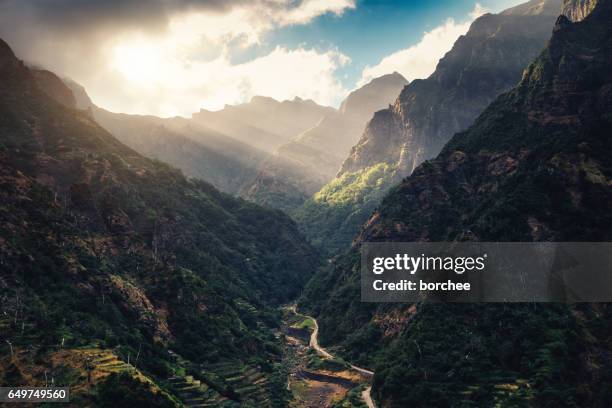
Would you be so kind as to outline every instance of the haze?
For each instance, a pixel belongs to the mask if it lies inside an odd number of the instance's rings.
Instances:
[[[246,102],[256,95],[266,95],[282,101],[296,97],[314,100],[317,104],[337,107],[350,91],[377,77],[397,71],[409,80],[427,77],[458,36],[466,32],[471,21],[488,10],[494,11],[517,2],[499,0],[455,2],[445,15],[439,14],[444,7],[436,7],[437,14],[431,16],[429,4],[394,4],[393,13],[430,16],[412,27],[408,36],[403,26],[384,27],[390,11],[375,2],[348,0],[259,1],[255,2],[229,1],[88,1],[61,0],[53,1],[0,1],[0,33],[28,63],[49,69],[82,84],[97,105],[115,112],[150,114],[166,117],[177,115],[188,116],[202,108],[216,111],[226,105]],[[382,31],[399,34],[389,39],[394,49],[379,50],[366,47],[367,39],[359,37],[381,35]],[[352,22],[356,19],[375,14],[364,31]],[[363,52],[356,51],[363,41]]]

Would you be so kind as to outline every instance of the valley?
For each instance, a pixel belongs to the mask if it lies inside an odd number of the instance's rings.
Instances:
[[[612,0],[533,0],[491,13],[478,4],[465,22],[451,19],[422,35],[422,43],[398,51],[372,66],[360,59],[363,77],[358,79],[346,47],[289,46],[315,19],[317,37],[359,13],[425,6],[409,3],[373,7],[367,0],[330,5],[315,1],[257,3],[265,12],[250,14],[248,2],[177,2],[150,2],[156,18],[146,19],[137,2],[97,4],[85,9],[69,0],[61,10],[77,20],[83,15],[138,11],[129,30],[121,31],[122,19],[103,20],[95,37],[79,36],[34,48],[0,39],[0,385],[15,387],[70,387],[69,407],[238,408],[404,408],[408,407],[601,408],[612,406],[612,306],[607,303],[453,303],[449,302],[375,303],[361,298],[362,249],[371,243],[430,242],[612,242]],[[374,275],[390,270],[416,274],[436,263],[450,275],[419,289],[470,290],[470,284],[445,279],[484,266],[484,258],[411,256],[372,257]],[[108,64],[91,72],[87,88],[67,75],[84,73],[88,48],[111,53]],[[413,66],[397,71],[388,67],[417,52],[436,57],[427,75],[409,75]],[[374,281],[375,291],[414,291],[406,280]],[[105,109],[106,103],[128,106],[134,111],[182,112],[183,116],[123,113]],[[34,18],[44,2],[27,2],[15,19]],[[116,61],[116,47],[132,40],[127,61]],[[77,44],[82,56],[67,52],[51,56],[61,44]],[[109,81],[127,67],[132,74],[129,83]],[[115,25],[121,34],[107,41],[98,34]],[[60,73],[57,58],[65,58],[77,67]],[[20,2],[0,3],[0,21],[8,11]],[[435,50],[443,35],[452,37],[445,49]],[[210,41],[228,41],[215,50],[202,46]],[[271,32],[296,36],[283,44]],[[22,60],[21,53],[57,63]],[[364,41],[364,53],[381,46]],[[291,65],[289,80],[278,72]],[[198,107],[185,116],[186,104]],[[77,29],[87,31],[92,18]],[[56,33],[45,23],[41,32]],[[388,43],[405,41],[402,34]]]
[[[284,307],[284,332],[286,337],[287,351],[286,364],[291,367],[287,388],[292,392],[293,398],[289,404],[292,408],[339,407],[360,407],[375,408],[376,406],[371,397],[371,382],[374,372],[352,365],[333,355],[328,351],[320,346],[318,340],[318,324],[316,318],[298,313],[295,304]]]

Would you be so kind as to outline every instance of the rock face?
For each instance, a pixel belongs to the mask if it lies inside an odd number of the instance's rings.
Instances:
[[[568,0],[564,2],[562,10],[562,14],[566,16],[569,20],[575,22],[582,21],[594,8],[597,3],[597,0]]]
[[[336,248],[346,247],[387,190],[413,171],[420,163],[435,156],[454,133],[466,129],[495,97],[514,86],[520,79],[523,71],[545,44],[561,8],[560,0],[533,1],[496,15],[488,14],[477,19],[471,26],[467,34],[458,39],[451,50],[440,60],[434,73],[427,79],[414,81],[404,88],[394,104],[387,109],[375,113],[357,144],[353,147],[336,178],[323,188],[297,212],[297,218],[309,237],[316,242],[323,242]],[[355,180],[360,180],[382,166],[386,168],[385,172],[376,171],[383,177],[355,186]],[[331,224],[335,226],[331,230],[325,227]],[[317,219],[324,220],[324,226]]]
[[[600,0],[592,12],[580,22],[571,23],[566,16],[559,17],[548,47],[530,64],[518,86],[496,99],[465,132],[457,133],[434,160],[422,164],[384,199],[380,208],[364,226],[354,249],[312,280],[304,296],[304,305],[320,313],[319,324],[323,342],[339,344],[350,350],[346,357],[375,369],[374,392],[384,407],[420,406],[505,405],[561,406],[574,403],[586,406],[605,406],[608,397],[600,391],[610,373],[609,340],[612,315],[609,305],[484,305],[419,304],[413,310],[401,305],[368,305],[359,302],[359,243],[365,241],[609,241],[612,237],[612,140],[610,136],[612,121],[612,0]],[[386,330],[399,314],[408,317],[392,334]],[[506,394],[498,392],[502,389],[513,390]]]
[[[16,59],[7,44],[0,40],[0,269],[0,295],[4,312],[0,318],[3,339],[9,339],[22,358],[32,348],[37,358],[24,358],[28,373],[43,373],[43,368],[32,369],[61,344],[64,351],[86,346],[113,349],[125,356],[140,354],[139,368],[164,381],[170,374],[166,367],[177,362],[169,355],[169,348],[197,366],[207,361],[272,361],[280,358],[271,327],[276,324],[272,307],[296,297],[318,263],[315,252],[300,235],[294,223],[284,215],[226,195],[203,181],[189,180],[169,165],[146,158],[123,144],[93,120],[91,113],[64,105],[66,90],[59,87],[41,88],[38,76]],[[39,376],[31,379],[39,384]]]
[[[360,140],[342,166],[341,173],[357,171],[381,162],[393,163],[403,174],[409,174],[418,164],[436,155],[454,133],[466,129],[494,98],[517,83],[523,70],[542,48],[549,37],[551,28],[560,11],[561,1],[543,2],[550,6],[535,10],[518,8],[508,10],[497,15],[488,14],[476,19],[466,35],[458,39],[451,50],[440,61],[434,73],[427,79],[414,81],[404,89],[391,108],[374,116]]]
[[[291,212],[336,175],[341,164],[348,154],[351,147],[355,144],[369,119],[375,111],[387,107],[397,96],[401,90],[408,82],[398,72],[374,79],[366,85],[352,92],[343,102],[339,110],[326,115],[317,125],[305,131],[294,139],[279,147],[276,152],[260,165],[256,179],[244,189],[242,195],[249,200]]]
[[[611,220],[608,213],[612,182],[610,177],[609,138],[605,136],[612,123],[609,113],[612,106],[612,78],[606,66],[612,62],[610,28],[599,30],[610,15],[605,2],[588,22],[572,24],[564,15],[558,18],[554,35],[545,51],[528,67],[520,84],[489,106],[466,132],[455,134],[437,158],[423,165],[386,197],[380,210],[364,228],[358,240],[385,240],[388,222],[401,240],[456,240],[465,235],[477,240],[554,240],[585,239],[603,240],[610,231],[605,227]],[[517,191],[523,191],[526,197],[514,203],[515,213],[504,215],[498,212],[509,204],[505,200]],[[433,230],[423,226],[435,224],[434,214],[450,208],[443,230]],[[537,236],[530,225],[535,218],[546,234]],[[582,224],[574,229],[564,217],[582,219]],[[502,219],[508,219],[506,235],[500,236]],[[584,36],[591,35],[592,48]],[[524,207],[516,207],[520,202],[526,202]],[[492,206],[475,207],[476,203]]]
[[[73,93],[65,84],[62,80],[53,73],[49,71],[40,69],[31,69],[31,72],[40,88],[48,95],[65,106],[72,108],[77,108],[77,101]]]

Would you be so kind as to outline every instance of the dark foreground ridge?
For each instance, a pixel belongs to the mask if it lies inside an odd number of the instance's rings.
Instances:
[[[278,211],[268,210],[224,194],[204,182],[186,179],[179,171],[160,162],[143,157],[116,140],[85,112],[68,107],[53,98],[66,92],[58,85],[42,90],[32,71],[16,58],[6,43],[0,42],[0,286],[2,341],[0,380],[3,384],[45,384],[45,378],[53,377],[56,384],[73,383],[72,399],[83,404],[102,403],[117,389],[134,389],[133,402],[143,397],[151,405],[175,405],[179,394],[166,378],[192,371],[201,377],[194,387],[212,389],[217,397],[237,401],[249,400],[251,391],[225,382],[226,374],[253,376],[262,371],[269,404],[283,404],[283,389],[285,380],[275,364],[280,361],[279,342],[272,334],[281,319],[273,307],[296,296],[317,265],[317,256],[296,230],[295,223]],[[55,76],[49,72],[42,80],[54,80]],[[156,391],[157,399],[142,396]],[[129,392],[122,404],[130,405]],[[91,386],[98,392],[85,392]]]

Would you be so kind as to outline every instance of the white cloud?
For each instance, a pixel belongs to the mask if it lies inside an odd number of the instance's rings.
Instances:
[[[95,102],[111,110],[132,113],[145,113],[165,116],[178,115],[188,116],[201,108],[218,109],[227,104],[234,104],[246,101],[255,95],[265,95],[279,100],[290,99],[297,96],[329,105],[336,103],[339,96],[345,95],[347,91],[335,77],[335,70],[348,62],[348,57],[336,50],[321,52],[304,48],[290,49],[279,47],[267,54],[241,64],[232,64],[226,52],[211,61],[186,61],[174,54],[168,54],[154,44],[136,43],[129,45],[119,45],[113,49],[114,55],[105,74],[88,86]],[[117,98],[117,89],[121,89],[121,98]],[[110,82],[115,83],[113,87],[106,86]]]
[[[428,77],[434,70],[439,60],[452,46],[459,36],[464,35],[468,30],[471,23],[477,18],[487,12],[480,4],[476,4],[474,8],[469,14],[469,19],[460,23],[455,22],[454,18],[449,18],[441,25],[425,33],[418,43],[408,48],[400,50],[383,58],[376,66],[367,66],[363,71],[357,86],[362,86],[377,77],[397,71],[410,81],[416,79]]]
[[[170,21],[168,34],[176,39],[192,42],[203,38],[212,42],[227,42],[237,39],[241,40],[242,45],[251,45],[259,42],[263,34],[276,28],[292,25],[302,25],[310,23],[315,18],[328,13],[342,15],[345,10],[355,8],[355,0],[304,0],[300,2],[289,0],[272,0],[265,3],[265,5],[236,7],[225,13],[195,12],[174,16]]]
[[[14,10],[14,15],[19,17],[21,24],[9,33],[14,38],[23,38],[17,51],[29,62],[43,66],[63,76],[67,76],[84,85],[95,103],[105,108],[118,112],[152,114],[165,116],[180,115],[188,116],[202,108],[215,109],[224,105],[248,101],[254,95],[270,96],[277,99],[310,98],[322,104],[333,104],[347,92],[335,77],[336,69],[347,62],[348,58],[335,49],[319,51],[302,47],[291,49],[280,47],[270,50],[265,43],[265,34],[282,27],[307,23],[324,14],[340,15],[349,9],[355,8],[355,0],[268,0],[224,2],[215,0],[210,2],[224,7],[194,7],[197,2],[184,1],[185,7],[170,9],[161,17],[152,11],[140,20],[136,18],[118,19],[117,14],[103,20],[88,8],[73,6],[82,24],[58,24],[59,28],[43,25],[48,20],[36,18],[48,9],[42,8],[38,14],[27,8]],[[248,62],[233,63],[237,53],[248,49],[259,53]],[[147,11],[145,4],[133,0],[134,13]],[[0,15],[0,22],[10,18]]]
[[[164,32],[157,35],[129,32],[118,35],[105,46],[109,61],[105,75],[86,85],[97,103],[112,110],[130,113],[145,113],[165,116],[178,115],[188,116],[201,108],[218,109],[225,105],[245,102],[255,95],[263,95],[282,100],[297,96],[314,100],[321,104],[333,104],[347,92],[335,77],[335,70],[348,62],[348,58],[337,50],[319,51],[304,48],[290,49],[278,47],[267,54],[237,65],[231,62],[230,44],[246,47],[260,43],[263,34],[278,27],[297,24],[306,24],[318,16],[328,13],[340,15],[347,9],[355,7],[354,0],[305,0],[299,3],[288,0],[273,0],[266,3],[266,7],[236,7],[222,13],[194,12],[173,16]],[[202,51],[217,50],[215,58],[203,58]],[[122,91],[120,95],[115,92],[118,86]],[[116,84],[111,88],[107,87],[110,82]]]
[[[355,9],[355,0],[306,0],[301,3],[300,6],[278,14],[278,18],[282,25],[293,24],[305,24],[309,22],[314,18],[320,15],[328,13],[332,13],[340,16],[346,9]]]

